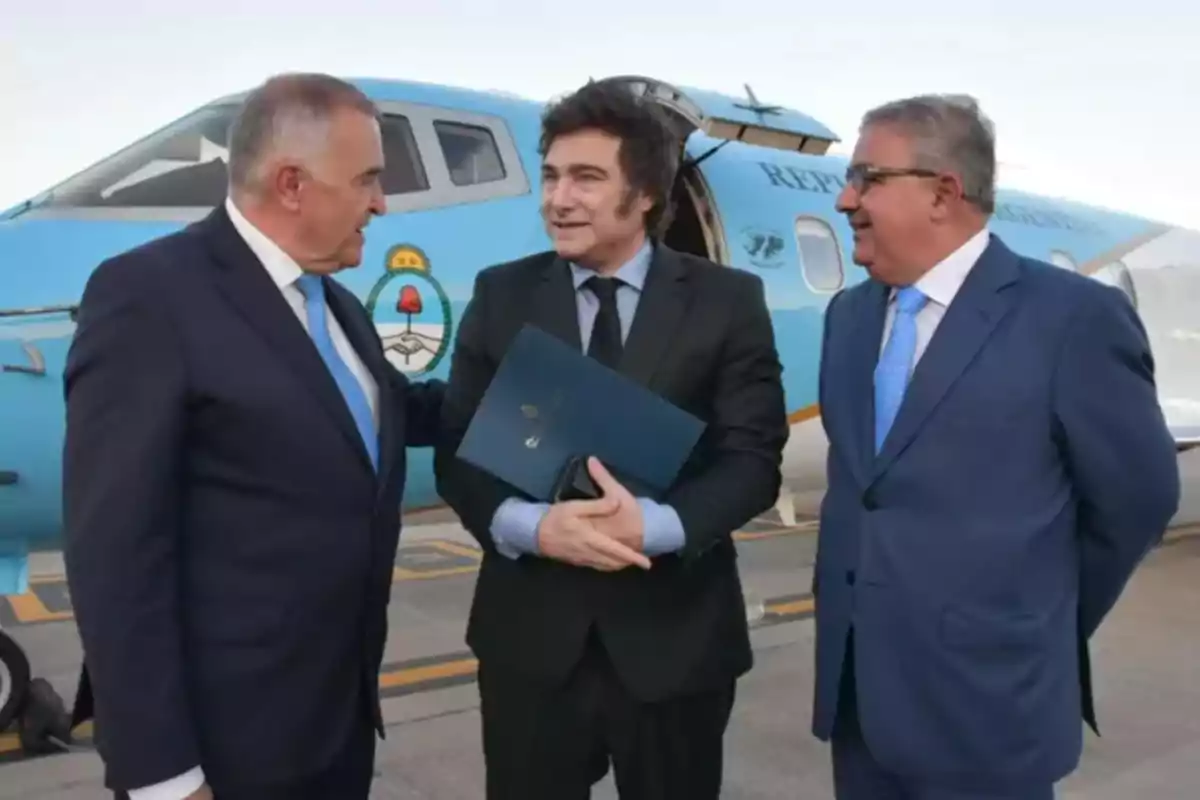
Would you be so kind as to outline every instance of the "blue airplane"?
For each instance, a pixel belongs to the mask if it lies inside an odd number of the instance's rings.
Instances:
[[[60,378],[74,326],[73,315],[87,278],[102,259],[198,220],[223,200],[226,190],[226,132],[241,95],[217,99],[0,215],[0,595],[27,592],[29,553],[60,548],[60,474],[64,408]],[[785,485],[778,508],[785,522],[815,512],[823,491],[825,443],[817,406],[817,370],[824,308],[833,293],[866,278],[850,261],[852,230],[834,207],[848,161],[828,151],[839,140],[831,130],[805,113],[759,102],[747,85],[745,98],[676,87],[646,77],[624,76],[629,89],[660,102],[687,140],[676,194],[677,216],[665,243],[763,278],[777,333],[792,431],[785,455]],[[542,103],[499,92],[377,79],[354,80],[380,106],[387,169],[382,177],[390,212],[370,225],[363,264],[338,276],[369,308],[394,365],[414,378],[447,376],[452,340],[477,269],[551,247],[539,218],[537,143]],[[1200,233],[1117,212],[1014,191],[1001,191],[991,227],[1017,250],[1115,286],[1140,310],[1155,348],[1162,404],[1182,451],[1200,444],[1200,333],[1194,303],[1200,292]],[[17,643],[0,632],[0,731],[17,714],[31,671]],[[403,512],[439,506],[429,451],[413,451]],[[1175,523],[1197,522],[1193,504]]]

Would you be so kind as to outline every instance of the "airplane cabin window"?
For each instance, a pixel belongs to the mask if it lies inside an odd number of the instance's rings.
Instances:
[[[494,136],[486,127],[439,121],[433,123],[441,149],[445,157],[452,182],[458,186],[467,186],[502,180],[507,176]]]
[[[62,208],[207,208],[221,204],[227,193],[228,169],[227,133],[238,106],[231,105],[204,109],[100,163],[55,190],[47,205]],[[381,130],[386,166],[382,181],[385,194],[394,195],[428,190],[429,183],[408,118],[393,114],[382,117]]]
[[[197,219],[222,202],[228,191],[228,130],[240,106],[231,101],[198,110],[88,168],[53,188],[31,213],[52,216],[63,212],[95,218],[181,220]],[[392,214],[530,193],[530,184],[503,118],[441,109],[401,102],[380,102],[380,127],[385,165],[380,181]]]
[[[396,114],[387,114],[382,117],[380,126],[385,162],[385,168],[382,178],[383,193],[388,196],[424,191],[429,189],[429,180],[416,143],[410,121],[406,117]]]
[[[801,217],[796,220],[795,233],[804,281],[816,292],[834,292],[842,288],[844,281],[844,271],[841,252],[835,233],[829,225],[822,220],[811,217]]]
[[[201,110],[160,131],[86,170],[55,189],[46,205],[53,208],[209,207],[222,203],[227,191],[227,133],[237,106],[218,106]]]

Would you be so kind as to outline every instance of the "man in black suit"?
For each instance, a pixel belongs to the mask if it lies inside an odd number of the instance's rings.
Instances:
[[[367,798],[372,777],[376,732],[383,734],[377,691],[405,471],[405,447],[434,445],[443,385],[412,385],[386,362],[378,336],[359,302],[329,275],[361,262],[364,226],[385,208],[379,178],[384,162],[375,108],[356,88],[324,75],[288,75],[270,80],[248,97],[230,134],[230,196],[200,223],[105,261],[87,283],[66,371],[67,422],[64,473],[67,571],[94,701],[98,744],[109,788],[132,799]]]
[[[668,200],[680,151],[658,111],[617,83],[591,83],[547,111],[542,136],[543,213],[555,250],[482,270],[459,328],[443,413],[446,437],[437,459],[439,491],[482,545],[484,556],[468,628],[468,643],[478,656],[488,800],[577,800],[612,766],[622,799],[717,799],[722,781],[722,744],[738,679],[753,663],[732,532],[777,501],[782,450],[788,434],[779,362],[761,280],[752,275],[673,251],[653,241],[668,221]],[[455,449],[511,340],[526,322],[537,325],[710,423],[662,504],[632,496],[595,462],[591,467],[605,498],[542,505],[454,457]]]

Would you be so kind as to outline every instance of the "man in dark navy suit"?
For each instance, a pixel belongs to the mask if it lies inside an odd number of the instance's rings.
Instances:
[[[838,800],[1046,800],[1081,758],[1083,719],[1094,727],[1087,644],[1143,556],[1158,541],[1178,506],[1179,488],[1175,450],[1157,400],[1151,352],[1136,312],[1117,289],[1014,253],[986,229],[994,204],[994,141],[990,125],[968,98],[920,97],[889,104],[866,115],[839,204],[854,230],[855,261],[868,269],[870,279],[835,296],[827,310],[819,397],[830,445],[814,582],[817,635],[814,734],[832,742],[833,772]]]
[[[87,284],[66,372],[67,421],[64,475],[67,574],[80,629],[107,786],[132,800],[368,798],[377,732],[383,734],[376,683],[387,632],[387,613],[405,472],[405,447],[434,445],[443,386],[411,384],[388,364],[372,323],[354,296],[328,276],[361,262],[364,226],[385,208],[379,179],[384,163],[375,108],[355,87],[322,75],[287,75],[273,79],[249,95],[229,137],[230,199],[199,223],[103,262]]]

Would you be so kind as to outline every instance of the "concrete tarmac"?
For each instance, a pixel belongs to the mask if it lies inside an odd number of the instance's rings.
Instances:
[[[1169,542],[1149,556],[1092,646],[1102,739],[1089,734],[1081,768],[1059,787],[1062,800],[1187,800],[1200,796],[1200,606],[1200,530],[1173,532]],[[474,663],[462,640],[478,555],[469,537],[451,521],[406,528],[397,565],[386,666],[381,677],[388,737],[379,747],[373,798],[399,800],[478,800],[484,796]],[[739,535],[740,567],[747,590],[757,664],[742,682],[727,741],[725,798],[732,800],[814,800],[832,797],[827,746],[809,735],[812,683],[812,601],[807,598],[816,535],[811,524],[788,530],[776,520],[765,520]],[[78,675],[79,647],[57,558],[47,555],[34,566],[38,581],[30,595],[0,601],[0,621],[29,651],[36,673],[48,679],[70,702]],[[73,800],[110,797],[101,784],[102,764],[88,748],[89,728],[80,728],[82,752],[28,759],[19,755],[15,734],[0,734],[0,799]],[[616,799],[610,776],[592,793],[595,800]]]

